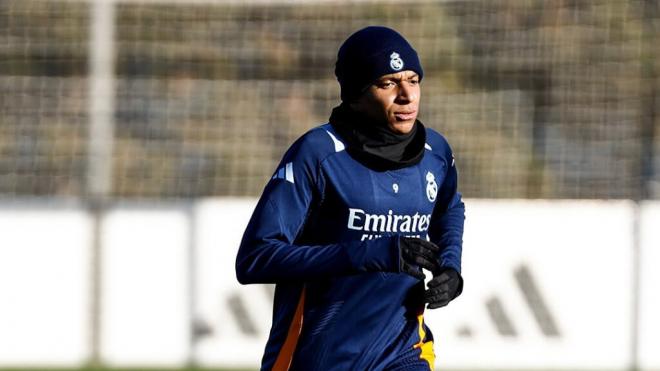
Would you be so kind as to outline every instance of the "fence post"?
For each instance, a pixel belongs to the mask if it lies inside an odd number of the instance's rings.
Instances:
[[[89,70],[88,74],[89,100],[88,104],[89,114],[88,152],[87,173],[87,199],[93,223],[90,269],[90,341],[90,366],[100,366],[101,328],[102,246],[102,220],[112,188],[112,159],[114,135],[114,62],[115,0],[91,0],[90,9]]]

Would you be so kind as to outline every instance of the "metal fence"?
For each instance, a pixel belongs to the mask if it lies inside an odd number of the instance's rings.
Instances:
[[[99,194],[112,198],[191,198],[205,196],[258,196],[286,148],[303,132],[326,121],[332,107],[339,103],[339,89],[332,72],[338,46],[352,31],[372,23],[393,26],[409,38],[421,55],[425,73],[420,120],[445,134],[454,148],[461,175],[461,190],[469,198],[587,198],[660,199],[660,139],[659,132],[660,4],[653,0],[568,0],[401,2],[233,2],[75,1],[7,0],[0,2],[0,196],[58,196],[84,198]]]

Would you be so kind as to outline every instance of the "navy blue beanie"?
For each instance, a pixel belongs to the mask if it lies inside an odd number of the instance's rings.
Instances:
[[[397,32],[389,28],[380,26],[370,26],[357,31],[348,38],[339,48],[335,70],[335,74],[340,84],[342,101],[349,102],[359,97],[366,88],[381,76],[406,70],[410,70],[416,72],[421,80],[423,73],[422,67],[417,53],[404,37]]]

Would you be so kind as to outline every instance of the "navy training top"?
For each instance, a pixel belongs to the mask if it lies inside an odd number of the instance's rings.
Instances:
[[[271,331],[262,360],[262,370],[381,370],[410,352],[429,363],[432,370],[434,361],[432,335],[423,321],[425,283],[399,271],[398,238],[415,236],[429,239],[442,248],[437,260],[442,267],[451,267],[460,273],[464,214],[464,206],[457,188],[457,174],[451,149],[443,136],[428,127],[425,153],[420,163],[402,169],[380,172],[374,171],[357,162],[346,152],[344,143],[329,123],[309,130],[289,148],[272,178],[266,186],[243,236],[236,262],[237,279],[243,284],[276,283]]]

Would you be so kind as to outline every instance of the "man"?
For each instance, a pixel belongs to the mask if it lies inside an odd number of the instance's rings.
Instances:
[[[351,35],[339,49],[335,72],[340,84],[342,103],[333,110],[329,123],[310,130],[291,146],[265,189],[245,232],[236,261],[237,278],[242,283],[276,283],[271,333],[262,360],[262,370],[428,370],[434,367],[433,337],[423,320],[425,302],[430,309],[445,306],[462,292],[461,261],[464,207],[457,189],[457,174],[451,149],[443,137],[417,120],[423,71],[416,52],[400,34],[386,27],[367,27]],[[423,268],[434,274],[425,291]]]

